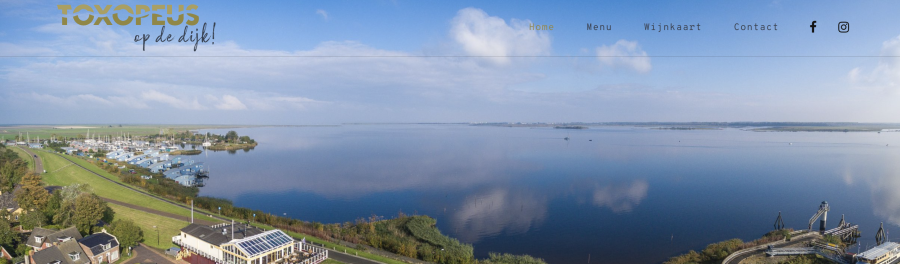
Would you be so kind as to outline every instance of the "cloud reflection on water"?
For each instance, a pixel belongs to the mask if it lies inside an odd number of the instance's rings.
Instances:
[[[891,175],[886,175],[878,179],[874,179],[872,183],[872,200],[874,212],[877,216],[887,218],[888,221],[896,225],[900,225],[900,175],[891,172],[899,171],[897,170],[888,170],[888,173],[892,173]]]
[[[524,233],[541,225],[547,217],[549,201],[564,193],[556,191],[550,185],[540,191],[525,189],[495,188],[466,198],[460,209],[451,217],[451,224],[456,237],[464,242],[473,243],[485,237],[490,237],[502,234],[511,235]],[[618,183],[603,185],[595,183],[593,188],[585,189],[572,193],[577,197],[589,197],[593,205],[602,208],[607,208],[615,213],[624,213],[631,212],[646,196],[650,185],[644,180],[635,180],[628,183]]]
[[[889,223],[900,226],[900,165],[896,161],[899,157],[895,155],[883,156],[884,161],[880,161],[876,157],[876,164],[885,164],[882,171],[876,167],[866,167],[852,166],[848,164],[857,164],[863,162],[852,160],[845,165],[841,174],[844,184],[848,186],[852,186],[858,182],[868,186],[871,193],[871,200],[873,213],[877,216],[885,220]]]
[[[494,236],[504,232],[511,234],[523,233],[542,223],[546,219],[548,197],[540,195],[535,192],[522,190],[514,191],[507,189],[493,189],[485,193],[469,197],[461,207],[453,216],[451,225],[461,241],[471,243],[477,241],[483,237]]]
[[[619,185],[597,186],[593,193],[593,204],[600,207],[607,207],[614,212],[618,213],[625,212],[631,212],[633,208],[640,204],[641,201],[646,197],[649,186],[647,182],[643,180],[637,180],[629,184]]]

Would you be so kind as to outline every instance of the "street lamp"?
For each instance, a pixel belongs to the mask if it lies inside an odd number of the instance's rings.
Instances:
[[[158,246],[160,242],[159,241],[159,231],[157,227],[158,226],[154,226],[152,227],[156,230],[157,234],[157,244]]]

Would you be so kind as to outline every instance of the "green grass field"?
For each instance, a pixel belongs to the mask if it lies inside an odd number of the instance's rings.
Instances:
[[[94,193],[101,197],[112,199],[153,209],[185,216],[190,216],[190,211],[186,209],[161,201],[103,179],[74,165],[65,166],[71,164],[67,160],[53,154],[37,150],[36,154],[42,159],[47,174],[43,174],[43,178],[46,183],[50,185],[66,186],[75,183],[82,183],[89,184],[93,189]],[[107,178],[118,181],[118,178],[102,170],[91,164],[73,157],[72,160],[102,175]],[[219,220],[198,213],[194,216],[199,219],[217,222]]]
[[[115,219],[129,219],[135,222],[143,230],[144,243],[149,246],[160,249],[167,249],[175,245],[171,241],[172,237],[180,234],[180,229],[190,224],[187,222],[166,217],[145,212],[114,204],[108,204],[111,209],[115,212]],[[158,227],[158,242],[157,239],[157,231],[154,226]]]

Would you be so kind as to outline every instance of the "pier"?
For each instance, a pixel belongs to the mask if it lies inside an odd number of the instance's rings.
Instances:
[[[843,245],[852,245],[857,243],[857,239],[861,236],[858,225],[847,222],[843,214],[836,228],[826,229],[827,223],[827,215],[831,208],[827,202],[823,201],[808,222],[808,229],[804,231],[795,231],[791,233],[793,239],[786,239],[734,252],[721,263],[726,264],[742,263],[746,259],[756,256],[775,257],[806,255],[816,255],[821,256],[835,263],[846,264],[860,263],[879,264],[893,264],[900,259],[900,244],[885,242],[883,227],[879,229],[876,235],[878,246],[856,255],[846,253]],[[779,212],[774,225],[775,231],[785,229],[783,215]],[[816,221],[819,221],[819,230],[813,232],[812,228]],[[839,239],[840,243],[834,241],[835,237]]]

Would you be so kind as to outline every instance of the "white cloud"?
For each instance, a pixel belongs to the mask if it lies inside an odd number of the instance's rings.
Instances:
[[[230,95],[224,95],[222,98],[220,103],[216,105],[216,108],[222,110],[242,110],[247,109],[246,105],[243,104],[237,97]]]
[[[179,109],[201,110],[206,108],[194,97],[193,100],[185,98],[181,99],[171,95],[167,94],[154,90],[147,91],[141,92],[141,96],[140,99],[148,101],[158,102],[166,104],[174,108]]]
[[[548,55],[551,51],[551,40],[549,34],[544,31],[529,30],[530,20],[523,20],[511,19],[508,25],[504,19],[489,15],[481,9],[473,8],[466,8],[459,11],[451,23],[450,35],[469,55],[482,56],[523,56]],[[510,57],[493,57],[488,59],[499,64],[506,64],[510,62]]]
[[[649,72],[652,68],[649,57],[646,57],[647,53],[641,49],[640,45],[635,41],[620,40],[611,46],[607,46],[605,45],[597,48],[596,51],[598,58],[600,62],[611,67],[625,67],[642,73]]]
[[[881,57],[877,66],[869,73],[865,73],[863,69],[858,67],[851,70],[848,74],[848,78],[852,84],[859,88],[889,94],[897,94],[900,90],[900,36],[899,36],[884,42],[880,53]]]
[[[165,111],[182,110],[244,109],[251,110],[279,111],[288,116],[289,111],[326,111],[361,118],[355,111],[365,111],[367,116],[375,115],[374,108],[383,112],[413,111],[419,114],[427,113],[408,105],[424,101],[482,101],[503,97],[502,91],[508,84],[537,79],[539,75],[516,69],[498,68],[480,64],[477,59],[431,58],[389,58],[393,56],[406,56],[412,53],[380,49],[350,41],[326,41],[311,49],[294,51],[244,49],[233,42],[223,41],[213,45],[201,46],[198,50],[204,56],[228,55],[249,56],[325,56],[335,54],[369,56],[364,58],[339,57],[310,59],[278,58],[265,59],[247,58],[179,60],[170,58],[91,58],[22,60],[20,66],[4,68],[0,73],[0,79],[6,87],[19,87],[42,94],[52,94],[62,98],[87,93],[108,100],[110,104],[128,108],[146,108]],[[172,43],[150,43],[143,52],[141,43],[134,43],[128,34],[104,27],[92,27],[91,32],[60,30],[58,24],[40,27],[43,32],[59,35],[58,41],[53,40],[34,46],[46,55],[73,54],[86,55],[161,56],[196,55],[191,45]],[[12,92],[20,89],[10,89],[4,98],[11,102],[25,104],[34,100]],[[8,47],[22,50],[29,45],[0,42]],[[86,38],[86,34],[94,36],[87,42],[70,42],[66,40]],[[86,107],[95,109],[105,107],[109,104],[91,104]],[[246,87],[265,87],[258,91]]]
[[[24,97],[29,98],[37,102],[52,105],[56,105],[70,107],[78,107],[98,105],[107,106],[112,106],[113,104],[109,100],[90,94],[79,94],[63,97],[46,94],[42,94],[34,92],[22,95]]]
[[[328,20],[328,14],[325,10],[321,9],[317,9],[315,13],[322,16],[324,20]]]

